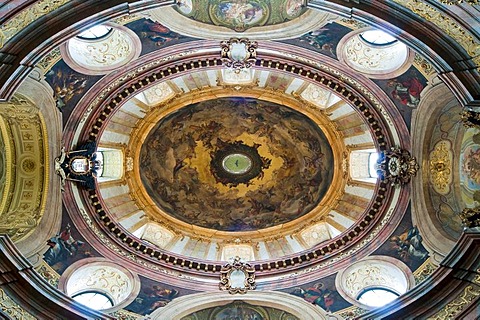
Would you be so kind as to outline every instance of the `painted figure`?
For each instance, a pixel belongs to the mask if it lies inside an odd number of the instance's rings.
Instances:
[[[393,88],[393,89],[390,93],[393,98],[401,103],[406,106],[413,108],[417,107],[420,101],[420,94],[424,87],[420,81],[415,71],[411,71],[408,76],[402,76],[398,78],[394,79],[388,81],[388,87]]]
[[[422,241],[422,236],[420,235],[416,226],[397,236],[392,236],[389,241],[401,259],[408,264],[410,263],[412,259],[418,259],[423,260],[428,257],[428,252],[423,248]]]
[[[226,25],[230,27],[243,29],[247,25],[251,26],[255,24],[260,22],[265,15],[266,14],[260,5],[256,3],[252,2],[244,2],[240,3],[230,2],[221,2],[215,7],[214,12],[215,16],[221,23]]]
[[[69,264],[68,261],[72,258],[81,253],[82,253],[82,257],[86,257],[91,256],[89,252],[83,248],[85,242],[74,239],[71,234],[71,228],[68,223],[64,230],[63,230],[57,235],[51,238],[47,242],[49,248],[44,254],[44,260],[51,266],[59,272],[63,272]]]
[[[71,71],[66,71],[58,68],[55,72],[51,70],[48,75],[52,77],[52,87],[54,91],[54,97],[56,100],[56,105],[61,111],[75,95],[79,95],[83,93],[86,89],[87,84],[87,80],[86,76],[79,75]]]
[[[466,153],[464,159],[462,169],[469,179],[470,179],[476,184],[480,184],[480,149],[475,150],[471,149],[470,149],[468,153]]]
[[[156,46],[161,46],[167,42],[177,39],[184,37],[172,31],[166,27],[158,23],[148,20],[143,21],[143,26],[140,33],[140,37],[148,39],[155,43]]]
[[[300,297],[311,303],[319,306],[326,311],[330,311],[331,306],[335,303],[334,292],[324,287],[324,283],[318,283],[307,289],[297,288],[290,294],[292,294]]]
[[[144,292],[140,293],[138,297],[135,300],[127,309],[135,313],[148,314],[152,312],[157,308],[166,306],[170,302],[176,297],[177,297],[179,293],[177,290],[165,288],[157,285],[155,285],[150,288],[146,288]]]
[[[293,17],[298,15],[301,11],[303,7],[303,0],[287,0],[286,7],[286,12],[288,16]]]

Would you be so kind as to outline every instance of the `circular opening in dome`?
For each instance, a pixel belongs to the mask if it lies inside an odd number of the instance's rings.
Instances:
[[[400,295],[393,291],[383,288],[369,288],[360,293],[357,299],[360,303],[373,307],[380,307],[385,305],[396,299]]]
[[[112,32],[113,28],[105,25],[98,25],[93,27],[92,27],[81,33],[77,36],[77,38],[85,40],[96,40],[104,38]]]
[[[232,174],[243,174],[249,171],[252,167],[252,160],[246,155],[239,153],[232,153],[234,154],[230,154],[223,158],[222,162],[222,166],[224,170]]]
[[[106,295],[98,291],[88,291],[86,292],[80,293],[73,296],[72,297],[74,300],[92,309],[97,310],[102,310],[110,308],[114,306],[112,299]]]
[[[371,45],[378,46],[383,46],[392,44],[398,41],[397,39],[396,39],[392,36],[382,31],[378,30],[369,30],[360,34],[360,38],[366,42]]]

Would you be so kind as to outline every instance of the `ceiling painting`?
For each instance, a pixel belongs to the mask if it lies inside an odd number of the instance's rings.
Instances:
[[[137,34],[140,39],[142,46],[142,50],[141,55],[142,55],[158,50],[159,48],[184,42],[194,40],[194,39],[177,33],[172,31],[165,26],[157,22],[147,19],[143,18],[129,23],[125,25]]]
[[[102,222],[97,229],[74,226],[65,209],[60,230],[46,244],[43,259],[55,272],[62,274],[67,267],[84,258],[102,256],[92,248],[102,242],[107,248],[94,247],[113,260],[119,257],[140,274],[141,291],[125,309],[138,315],[148,315],[178,298],[197,292],[189,288],[201,283],[199,291],[216,290],[217,267],[229,258],[239,255],[256,263],[260,289],[285,291],[327,311],[340,313],[352,305],[337,292],[335,277],[338,269],[367,255],[386,255],[404,262],[412,271],[420,269],[430,258],[420,226],[416,225],[409,207],[403,217],[409,195],[405,189],[391,191],[388,186],[369,176],[370,181],[351,180],[345,186],[351,164],[349,154],[354,149],[371,153],[389,147],[392,141],[408,144],[395,123],[384,131],[389,137],[379,146],[373,123],[402,121],[391,117],[394,103],[409,127],[413,109],[420,109],[428,77],[415,65],[394,75],[372,80],[362,72],[356,77],[348,65],[336,65],[331,78],[352,87],[360,81],[364,96],[341,96],[342,92],[308,74],[317,70],[299,57],[287,56],[297,48],[302,54],[308,52],[318,64],[337,64],[343,38],[363,23],[331,22],[329,14],[306,8],[306,0],[179,0],[169,8],[154,9],[172,13],[186,22],[184,28],[205,24],[203,41],[157,20],[154,11],[124,25],[141,39],[141,57],[135,57],[136,70],[124,64],[99,82],[100,78],[73,71],[61,60],[45,74],[61,112],[70,144],[97,124],[86,117],[81,125],[75,107],[98,118],[98,111],[82,109],[91,95],[103,96],[91,104],[103,108],[112,102],[112,114],[104,114],[101,122],[108,123],[94,139],[128,159],[128,164],[119,160],[119,171],[129,168],[108,181],[99,179],[95,195],[77,194],[76,200],[84,196],[87,223],[97,226],[99,216]],[[468,130],[461,140],[455,108],[446,108],[439,118],[427,151],[431,173],[424,181],[429,188],[432,211],[443,229],[453,239],[462,232],[456,214],[459,195],[469,207],[480,203],[480,135],[477,130]],[[267,32],[260,37],[259,48],[267,43],[278,63],[271,57],[261,63],[286,64],[284,69],[259,64],[237,74],[201,54],[210,55],[216,29],[247,37],[248,33],[272,28],[285,35],[272,42]],[[194,312],[182,319],[298,319],[282,310],[239,301]],[[108,80],[127,79],[110,85],[113,89],[125,93],[125,101],[98,102],[111,93],[102,90],[109,85]],[[291,31],[317,12],[319,24],[292,37]],[[158,68],[146,82],[126,78],[142,68]],[[379,108],[364,97],[369,95],[387,102]],[[162,65],[179,63],[175,72],[161,70]],[[146,190],[150,199],[133,199]],[[91,246],[84,233],[96,238]],[[65,206],[70,206],[70,195],[64,197]],[[460,187],[453,186],[459,173]],[[196,73],[195,64],[206,68]],[[160,279],[153,280],[160,269]]]
[[[85,75],[73,70],[66,64],[64,60],[59,60],[46,74],[46,81],[50,84],[53,89],[57,108],[62,112],[64,125],[68,120],[70,114],[84,93],[96,82],[102,77],[99,76]]]
[[[333,58],[337,58],[337,46],[340,40],[353,30],[343,25],[335,22],[333,22],[325,25],[320,28],[311,31],[299,37],[294,39],[284,40],[283,42],[295,45],[309,49],[315,51]]]
[[[76,229],[75,225],[69,217],[67,211],[64,209],[62,217],[62,224],[60,232],[50,238],[46,244],[46,250],[43,255],[43,260],[59,274],[61,274],[72,264],[81,259],[100,256],[91,246],[88,241],[85,240]]]
[[[328,312],[335,312],[351,307],[351,304],[344,299],[338,292],[335,286],[335,274],[322,278],[321,281],[315,281],[289,288],[280,290],[280,291],[285,292],[304,299],[306,301],[319,307]]]
[[[388,80],[373,80],[382,88],[392,100],[398,108],[406,124],[410,129],[412,114],[412,109],[417,108],[421,100],[421,93],[427,85],[427,80],[423,74],[414,66],[411,66],[406,72],[399,76]]]
[[[164,307],[174,299],[184,295],[196,293],[196,291],[191,290],[158,282],[145,277],[140,277],[141,289],[136,298],[132,303],[125,307],[125,310],[138,314],[145,315],[150,314],[155,310],[159,308]]]
[[[382,246],[374,252],[374,255],[381,255],[392,256],[402,261],[413,271],[417,270],[428,258],[429,254],[423,245],[423,238],[416,226],[412,224],[411,211],[411,207],[409,206],[402,220],[396,230]]]
[[[176,3],[175,9],[181,14],[194,20],[207,24],[226,27],[238,32],[242,32],[252,27],[261,26],[268,26],[275,25],[289,21],[298,17],[307,11],[303,0],[275,0],[271,1],[259,0],[238,1],[224,0],[183,0]]]
[[[150,132],[143,145],[140,157],[142,180],[149,194],[158,206],[176,218],[189,223],[207,228],[225,231],[241,231],[263,229],[293,220],[309,212],[321,201],[331,183],[333,175],[333,154],[325,135],[313,121],[296,111],[274,103],[242,98],[224,98],[200,103],[181,109],[165,118]]]

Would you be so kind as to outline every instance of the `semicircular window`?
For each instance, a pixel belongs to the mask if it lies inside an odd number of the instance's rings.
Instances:
[[[103,25],[97,25],[86,30],[79,34],[77,37],[84,40],[97,40],[105,37],[112,32],[113,28],[109,26]]]
[[[102,310],[110,308],[114,306],[112,299],[105,294],[98,291],[87,291],[71,296],[74,300],[90,308],[96,310]]]
[[[369,30],[360,34],[360,38],[366,42],[371,45],[378,46],[389,45],[399,41],[392,36],[380,30]]]
[[[367,289],[360,293],[357,299],[360,303],[373,307],[380,307],[387,304],[396,299],[400,295],[395,292],[391,290],[378,287],[374,287],[376,288],[371,288]]]

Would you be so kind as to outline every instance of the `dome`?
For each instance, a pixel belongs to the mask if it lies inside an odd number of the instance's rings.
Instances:
[[[333,153],[325,135],[312,120],[296,111],[277,104],[251,99],[232,97],[205,101],[183,107],[162,119],[148,134],[141,149],[139,157],[141,179],[147,192],[160,209],[177,219],[201,227],[224,231],[242,231],[263,229],[291,221],[304,215],[317,206],[327,191],[333,177]]]

